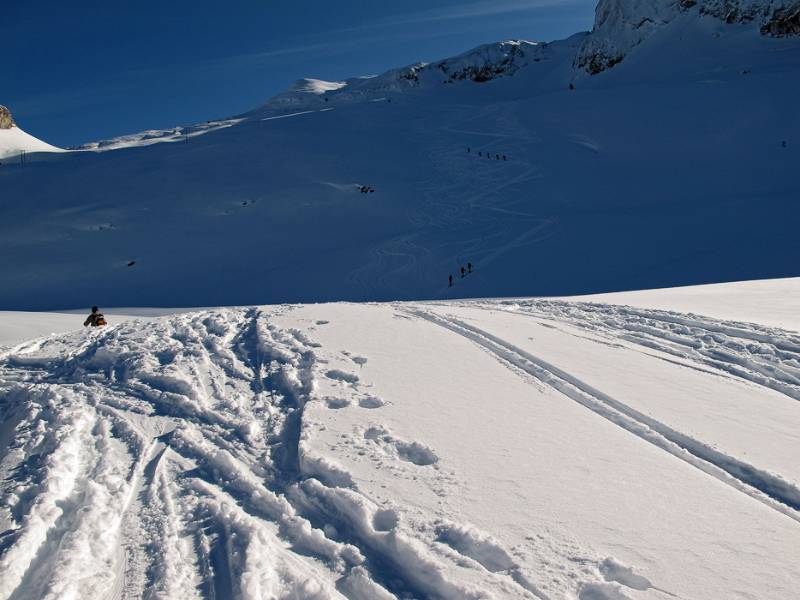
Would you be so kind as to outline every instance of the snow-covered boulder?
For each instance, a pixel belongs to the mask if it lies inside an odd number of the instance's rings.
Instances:
[[[763,34],[776,36],[795,35],[800,34],[800,0],[600,0],[597,7],[594,28],[583,44],[575,60],[575,66],[592,74],[597,74],[621,62],[631,50],[685,11],[697,11],[698,15],[710,16],[731,23],[755,22],[759,25]]]

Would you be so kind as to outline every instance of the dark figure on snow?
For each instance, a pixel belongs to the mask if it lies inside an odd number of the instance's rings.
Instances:
[[[506,161],[507,159],[506,155],[503,155],[502,159],[504,160],[502,161]]]
[[[464,278],[466,272],[464,267],[462,267],[460,268],[461,274],[461,278]]]
[[[467,271],[468,273],[472,273],[473,271],[473,267],[471,261],[467,266]]]
[[[496,160],[500,160],[500,156],[498,153],[496,156]]]
[[[787,147],[787,141],[783,140],[785,141],[782,141],[782,147],[785,148]]]
[[[471,149],[469,146],[467,149],[467,153],[471,153]]]
[[[453,287],[453,277],[452,275],[453,274],[449,275],[449,287]]]
[[[479,157],[482,157],[482,153],[483,152],[479,151]]]
[[[104,326],[107,324],[105,320],[104,316],[99,310],[97,306],[93,306],[91,313],[84,322],[84,327],[89,326],[95,327]]]

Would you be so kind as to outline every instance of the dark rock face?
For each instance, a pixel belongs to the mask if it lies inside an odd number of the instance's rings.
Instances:
[[[800,35],[800,5],[793,8],[776,10],[769,21],[762,26],[761,33],[775,37],[780,37],[796,35]]]
[[[0,129],[10,129],[15,126],[12,115],[9,109],[4,106],[0,105]]]

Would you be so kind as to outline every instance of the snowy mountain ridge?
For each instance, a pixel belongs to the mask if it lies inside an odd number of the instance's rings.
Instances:
[[[639,44],[683,14],[693,12],[693,18],[708,16],[722,20],[729,24],[756,22],[762,34],[776,37],[800,34],[800,0],[600,0],[597,6],[594,27],[590,33],[579,33],[565,40],[550,42],[511,40],[482,45],[456,56],[430,63],[422,62],[389,70],[380,75],[355,77],[340,81],[332,82],[311,78],[303,78],[256,109],[232,118],[215,120],[188,126],[149,130],[82,144],[69,149],[100,151],[178,141],[236,124],[244,119],[279,115],[289,111],[303,111],[356,102],[384,100],[386,95],[400,93],[416,88],[467,81],[483,83],[502,77],[512,76],[520,70],[551,58],[553,48],[568,48],[581,41],[573,62],[574,69],[596,75],[619,63]]]
[[[279,115],[289,111],[302,111],[330,107],[347,103],[383,100],[387,94],[402,93],[411,89],[467,81],[483,83],[502,77],[512,76],[520,70],[551,58],[553,48],[567,49],[582,40],[573,63],[574,69],[596,75],[620,62],[638,45],[682,14],[694,11],[693,19],[708,16],[722,20],[729,24],[756,22],[763,35],[780,36],[800,34],[800,0],[600,0],[596,10],[595,23],[592,32],[576,34],[570,38],[553,42],[514,40],[485,44],[458,55],[431,63],[422,62],[389,70],[380,75],[355,77],[340,81],[332,82],[311,78],[300,79],[287,90],[273,97],[260,107],[237,117],[184,127],[146,131],[81,145],[72,149],[101,151],[160,142],[180,141],[185,135],[198,135],[237,123],[242,119]]]
[[[764,35],[779,36],[800,34],[800,1],[794,0],[601,0],[597,6],[594,28],[587,37],[575,60],[575,67],[595,75],[621,62],[632,49],[683,13],[694,11],[695,17],[708,16],[723,20],[728,24],[756,22]]]

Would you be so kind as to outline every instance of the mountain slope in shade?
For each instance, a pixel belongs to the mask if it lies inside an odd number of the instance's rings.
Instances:
[[[694,9],[681,12],[641,42],[615,67],[592,76],[575,69],[575,58],[588,38],[583,34],[548,44],[505,42],[489,45],[447,60],[338,83],[305,82],[250,113],[166,136],[175,143],[153,143],[155,137],[129,140],[114,151],[32,157],[26,168],[7,168],[0,175],[5,202],[0,209],[0,274],[14,285],[0,287],[0,307],[18,309],[113,305],[185,306],[282,302],[579,294],[797,275],[798,255],[800,118],[795,101],[800,89],[800,37],[763,35],[760,21],[728,23]],[[462,280],[459,269],[473,263],[475,274]]]

